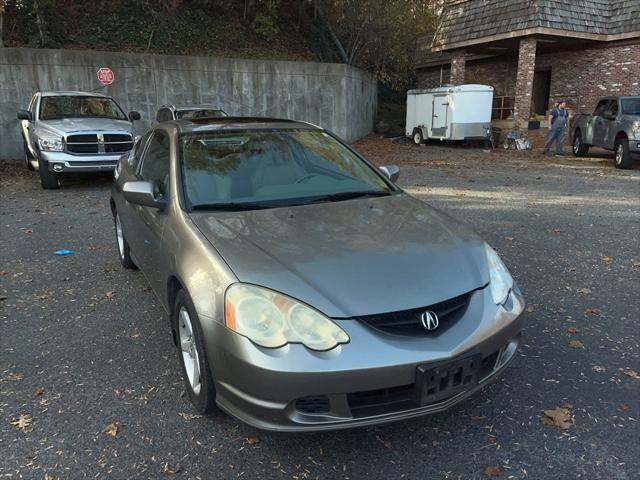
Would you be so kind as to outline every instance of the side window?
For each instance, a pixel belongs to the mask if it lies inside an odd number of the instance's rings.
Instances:
[[[170,143],[168,135],[161,131],[155,131],[152,136],[142,158],[142,163],[139,174],[142,180],[150,181],[154,183],[155,190],[157,195],[164,195],[168,194],[169,178],[170,152]]]
[[[617,116],[619,110],[618,101],[619,100],[612,100],[610,104],[607,109],[612,111],[612,115]]]
[[[594,112],[594,116],[602,116],[607,107],[608,101],[609,100],[601,100],[598,104]]]
[[[129,164],[133,170],[137,170],[138,165],[139,165],[142,154],[144,150],[144,147],[148,140],[152,132],[148,132],[137,141],[134,146],[129,156]]]

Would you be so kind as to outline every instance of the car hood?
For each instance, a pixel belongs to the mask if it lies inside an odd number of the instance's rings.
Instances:
[[[483,241],[447,215],[402,192],[393,196],[241,212],[195,212],[190,214],[193,221],[225,260],[240,281],[260,285],[287,294],[312,306],[333,318],[344,318],[427,306],[486,285],[489,281]]]
[[[91,117],[86,118],[68,118],[39,121],[37,125],[38,134],[48,132],[62,137],[72,133],[86,131],[111,131],[133,133],[133,125],[128,121]]]

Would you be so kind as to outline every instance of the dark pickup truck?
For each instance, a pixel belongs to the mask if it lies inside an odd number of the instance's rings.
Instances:
[[[615,167],[624,169],[632,167],[632,154],[640,154],[640,96],[613,96],[602,98],[598,103],[593,114],[578,114],[573,117],[571,126],[573,151],[575,156],[586,156],[591,146],[604,148],[615,152]]]

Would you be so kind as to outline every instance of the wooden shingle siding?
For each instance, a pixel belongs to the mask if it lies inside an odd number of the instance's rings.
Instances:
[[[564,32],[576,32],[600,35],[611,35],[628,33],[640,30],[640,0],[459,0],[447,4],[442,12],[441,22],[434,39],[433,47],[440,47],[461,42],[538,27],[558,30]]]

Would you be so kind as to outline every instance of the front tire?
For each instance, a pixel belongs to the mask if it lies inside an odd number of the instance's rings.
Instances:
[[[212,373],[208,361],[204,344],[204,338],[197,314],[191,300],[184,290],[180,290],[176,296],[172,316],[172,323],[175,330],[178,346],[178,351],[186,390],[189,397],[196,410],[201,414],[208,414],[213,412],[216,407],[215,398],[216,396]]]
[[[629,143],[626,138],[616,139],[614,151],[615,151],[615,158],[614,162],[616,168],[621,169],[627,169],[631,168],[632,164],[631,154],[629,148]]]
[[[24,153],[24,157],[25,165],[28,171],[35,171],[35,169],[32,163],[34,159],[33,155],[29,151],[27,143],[23,141]]]
[[[42,160],[38,161],[39,172],[41,183],[42,188],[47,190],[59,188],[59,175],[54,172],[50,172],[48,169],[48,163]]]
[[[130,253],[130,248],[125,236],[120,219],[118,212],[116,210],[114,218],[115,231],[118,250],[120,261],[123,267],[127,269],[136,269],[136,265],[131,258]]]
[[[583,157],[587,155],[589,150],[589,145],[582,143],[581,133],[580,130],[576,131],[574,136],[572,149],[574,156],[579,157]]]

